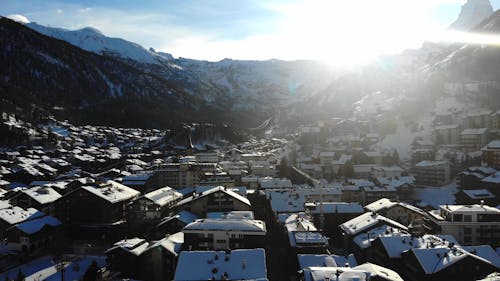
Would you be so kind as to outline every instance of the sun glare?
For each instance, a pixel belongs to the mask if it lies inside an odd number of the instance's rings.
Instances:
[[[426,20],[431,6],[430,1],[413,1],[414,3],[399,0],[365,1],[360,5],[358,1],[340,1],[314,0],[277,8],[285,14],[287,19],[282,24],[282,36],[290,47],[289,53],[295,53],[295,57],[302,57],[312,59],[322,60],[336,65],[365,63],[382,54],[396,53],[408,48],[418,47],[424,39],[431,36],[442,27],[432,25]]]

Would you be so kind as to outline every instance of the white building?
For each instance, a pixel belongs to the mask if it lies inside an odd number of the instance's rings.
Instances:
[[[451,235],[457,239],[459,243],[467,245],[489,244],[497,248],[500,244],[500,210],[483,204],[478,204],[474,205],[441,205],[439,210],[429,212],[432,218],[426,222],[429,229],[438,229],[441,233]]]

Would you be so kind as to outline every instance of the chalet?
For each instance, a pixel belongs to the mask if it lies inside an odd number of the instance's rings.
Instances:
[[[5,231],[9,228],[19,223],[42,217],[45,214],[33,208],[24,209],[17,206],[12,206],[4,201],[1,201],[2,209],[0,209],[0,235],[5,236]]]
[[[247,211],[251,210],[251,205],[249,200],[245,197],[224,187],[215,187],[199,193],[196,192],[191,196],[182,200],[173,207],[178,210],[186,210],[200,217],[206,217],[207,212],[216,212],[239,211]]]
[[[8,248],[12,250],[22,251],[24,253],[31,253],[29,254],[39,253],[44,250],[52,247],[61,242],[62,232],[61,226],[62,226],[61,222],[56,218],[51,216],[45,216],[25,221],[16,224],[5,230],[5,241]]]
[[[31,188],[22,190],[12,197],[11,200],[14,204],[24,208],[32,207],[41,211],[47,214],[54,215],[54,210],[53,205],[55,201],[62,197],[57,191],[50,187],[44,186],[36,186]]]
[[[444,247],[416,248],[406,251],[401,254],[403,261],[403,273],[407,280],[476,280],[494,272],[498,270],[500,265],[497,255],[495,260],[491,261],[456,246],[452,245],[449,247]]]
[[[125,239],[117,242],[105,252],[108,259],[109,269],[114,272],[120,272],[121,278],[131,278],[143,280],[161,281],[162,280],[172,280],[175,272],[176,261],[181,249],[183,243],[184,235],[180,232],[165,238],[158,241],[148,242],[146,240],[139,238]]]
[[[227,252],[221,251],[189,251],[181,252],[177,264],[175,276],[173,280],[178,281],[222,280],[237,280],[248,281],[252,280],[267,281],[267,274],[265,253],[264,249],[240,249]]]
[[[121,184],[110,180],[90,186],[83,186],[73,191],[66,194],[57,201],[56,206],[56,213],[58,218],[66,225],[70,228],[70,234],[73,236],[97,237],[104,238],[111,233],[120,234],[112,230],[123,225],[125,221],[125,214],[128,204],[139,196],[140,192]]]
[[[382,198],[364,207],[366,210],[380,214],[388,218],[398,222],[406,226],[412,225],[415,231],[418,231],[419,233],[423,233],[423,218],[427,216],[426,212],[412,205],[406,203],[400,202],[395,202],[390,200],[386,198]]]
[[[369,231],[378,227],[385,226],[401,230],[408,231],[407,227],[399,223],[376,213],[371,212],[367,212],[344,223],[339,226],[343,233],[345,247],[354,246],[354,242],[353,239],[358,235]]]
[[[250,219],[212,219],[209,218],[197,220],[187,225],[182,231],[185,235],[185,241],[184,248],[189,249],[206,249],[206,248],[218,250],[219,249],[252,248],[257,248],[265,246],[265,237],[267,232],[265,223],[263,221]]]
[[[164,187],[145,194],[141,196],[136,200],[130,203],[128,207],[127,218],[132,224],[139,225],[150,222],[154,223],[154,222],[158,223],[169,211],[176,203],[182,199],[182,194],[169,187]]]

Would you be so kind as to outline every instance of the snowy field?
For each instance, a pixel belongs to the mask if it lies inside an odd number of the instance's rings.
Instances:
[[[441,187],[435,187],[415,188],[415,198],[421,201],[418,205],[422,207],[425,206],[430,205],[435,208],[439,208],[439,205],[451,204],[455,204],[455,194],[458,190],[455,181],[449,184]]]

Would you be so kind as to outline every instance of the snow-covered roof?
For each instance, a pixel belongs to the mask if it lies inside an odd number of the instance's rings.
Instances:
[[[488,130],[488,128],[466,128],[468,129],[464,129],[461,133],[461,135],[478,135],[485,134]]]
[[[148,250],[149,248],[149,244],[145,239],[139,238],[130,238],[132,239],[127,239],[121,240],[115,243],[114,243],[113,247],[112,247],[105,251],[105,253],[107,253],[119,248],[133,255],[138,256],[142,254]]]
[[[458,248],[452,249],[444,247],[439,247],[437,248],[432,248],[420,249],[422,248],[411,249],[417,260],[426,274],[433,274],[440,271],[457,262],[467,257],[468,256],[467,252],[459,249]]]
[[[482,149],[500,149],[500,140],[494,140],[490,142]]]
[[[386,186],[384,185],[392,186],[396,188],[406,184],[411,185],[415,183],[415,178],[412,176],[399,176],[401,177],[394,178],[382,177],[378,177],[377,180],[380,184]]]
[[[367,212],[363,214],[344,223],[339,226],[346,234],[351,235],[355,235],[369,229],[374,227],[380,223],[385,223],[391,226],[393,226],[403,230],[408,231],[407,227],[397,222],[375,213],[371,212]]]
[[[366,280],[370,277],[379,277],[384,280],[393,281],[404,281],[397,272],[394,271],[387,268],[370,263],[364,263],[366,264],[359,265],[352,268],[346,267],[309,267],[304,269],[304,281],[319,281],[330,280],[343,281]]]
[[[288,232],[301,231],[317,231],[317,229],[314,224],[310,221],[308,216],[305,213],[301,212],[302,213],[297,213],[289,215],[286,219],[284,225]]]
[[[309,267],[352,267],[357,266],[357,262],[355,257],[352,253],[347,256],[335,255],[334,254],[330,255],[324,254],[319,255],[311,254],[297,254],[300,268],[303,269]]]
[[[318,214],[322,212],[325,213],[360,213],[360,214],[364,212],[363,207],[358,203],[335,202],[325,202],[321,203],[306,203],[310,210],[310,213],[314,214]],[[312,209],[309,207],[315,207]]]
[[[260,178],[259,181],[260,184],[263,189],[278,188],[292,188],[292,182],[288,179],[281,179],[266,177],[264,178]]]
[[[210,189],[194,195],[184,199],[177,203],[177,206],[180,206],[209,195],[218,192],[222,192],[236,199],[245,204],[250,206],[251,204],[249,200],[243,196],[237,193],[222,186],[217,186],[219,187],[214,187]]]
[[[265,255],[264,249],[240,249],[238,250],[233,250],[227,254],[223,251],[181,251],[177,264],[174,280],[179,281],[210,280],[214,279],[222,281],[224,274],[227,280],[244,280],[267,281],[267,273]]]
[[[361,233],[357,235],[353,238],[353,242],[357,244],[359,248],[364,249],[370,247],[373,241],[379,237],[388,236],[394,237],[395,236],[407,236],[409,232],[384,224],[380,226]]]
[[[376,212],[380,212],[384,210],[389,209],[395,206],[399,206],[420,214],[425,215],[425,212],[417,207],[414,206],[403,202],[393,202],[386,198],[383,198],[376,201],[365,206],[366,211]]]
[[[184,234],[183,232],[179,232],[174,234],[173,234],[159,241],[157,241],[157,245],[159,245],[164,248],[171,253],[176,256],[178,256],[180,252],[182,246],[184,242]]]
[[[23,209],[17,206],[12,207],[3,209],[0,209],[0,219],[1,219],[11,225],[19,223],[28,220],[38,218],[44,215],[44,213],[39,211],[38,210],[33,208]]]
[[[210,218],[229,219],[254,219],[254,215],[253,211],[231,211],[229,212],[209,212],[206,214],[206,218]]]
[[[387,209],[397,205],[397,202],[390,201],[390,200],[386,198],[383,198],[376,201],[365,206],[365,209],[372,212],[378,212],[384,209]]]
[[[265,234],[266,232],[266,226],[264,222],[259,220],[241,219],[210,219],[199,219],[189,224],[184,227],[183,232],[197,231],[200,230],[224,231],[247,232]]]
[[[115,203],[131,199],[139,195],[141,193],[133,189],[124,185],[111,180],[109,180],[102,184],[95,186],[82,186],[81,188],[92,193],[105,200],[111,203]]]
[[[446,161],[436,161],[424,160],[416,164],[416,167],[432,167],[437,166],[446,165],[449,163]]]
[[[8,200],[0,200],[0,209],[2,209],[11,208],[12,206]]]
[[[62,197],[59,193],[52,188],[51,187],[43,186],[36,186],[31,188],[27,189],[21,191],[34,200],[43,205],[44,204],[48,204],[53,202]]]
[[[182,194],[173,189],[169,187],[163,187],[145,194],[145,195],[142,196],[150,200],[156,204],[160,206],[163,206],[175,200],[182,198]]]
[[[328,238],[324,236],[319,232],[315,231],[294,231],[292,232],[288,232],[289,241],[291,246],[294,247],[300,247],[304,246],[307,247],[315,245],[318,245],[322,247],[327,247],[328,245]]]
[[[394,271],[384,267],[371,263],[368,262],[363,264],[353,267],[353,269],[358,270],[364,270],[368,272],[370,272],[370,277],[379,277],[382,279],[393,281],[403,281],[403,280],[399,275],[398,273]]]
[[[500,183],[500,171],[497,172],[481,180],[483,182],[496,183]]]
[[[488,199],[495,198],[495,194],[494,196],[489,190],[485,189],[479,189],[465,190],[466,189],[462,190],[466,195],[472,199]]]
[[[164,218],[158,225],[159,226],[160,226],[174,219],[177,219],[187,225],[188,224],[193,222],[198,219],[199,219],[199,217],[188,211],[184,210],[172,216]]]
[[[500,210],[494,207],[489,206],[484,204],[480,205],[481,204],[476,204],[472,205],[440,205],[440,208],[447,211],[454,213],[466,213],[470,212],[475,213],[494,213],[499,214]]]
[[[57,226],[61,225],[61,223],[57,218],[50,216],[44,216],[44,217],[22,222],[14,226],[18,229],[23,232],[27,234],[33,234],[39,231],[44,227],[48,225],[49,226]]]

